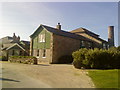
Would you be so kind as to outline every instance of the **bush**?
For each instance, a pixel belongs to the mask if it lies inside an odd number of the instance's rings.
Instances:
[[[0,60],[4,61],[8,61],[8,58],[5,56],[0,56]]]
[[[108,56],[109,58],[109,53],[105,50],[99,49],[101,50],[97,49],[93,49],[95,50],[90,51],[92,50],[87,51],[89,52],[87,53],[86,54],[86,61],[88,61],[90,62],[86,65],[90,68],[100,69],[109,68],[109,60]]]
[[[111,48],[107,50],[100,49],[94,48],[96,49],[90,49],[88,50],[84,48],[85,49],[81,49],[75,52],[74,51],[72,55],[74,59],[73,61],[73,65],[77,68],[81,68],[82,67],[87,68],[102,69],[106,69],[115,68],[113,69],[118,68],[120,68],[120,59],[119,61],[120,57],[120,51],[118,51],[118,49],[114,47]]]
[[[10,56],[8,61],[13,62],[21,63],[28,64],[37,64],[37,58],[32,56]]]
[[[72,55],[74,60],[73,61],[73,65],[77,68],[79,68],[84,67],[83,60],[85,60],[85,52],[86,54],[88,50],[85,48],[83,48],[79,50],[75,52],[74,51]]]
[[[65,56],[61,56],[58,60],[58,63],[64,64],[64,63],[68,64],[66,63],[72,63],[73,61],[73,59],[71,55],[63,55]]]

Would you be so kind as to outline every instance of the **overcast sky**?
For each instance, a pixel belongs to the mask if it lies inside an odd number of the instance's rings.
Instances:
[[[76,29],[82,27],[88,29],[97,34],[99,34],[102,39],[107,40],[108,36],[108,26],[115,26],[115,41],[116,47],[118,44],[118,3],[116,2],[55,2],[48,2],[44,3],[40,2],[7,2],[5,3],[1,3],[1,9],[2,23],[0,23],[0,38],[7,36],[12,36],[14,32],[15,33],[20,36],[22,40],[30,40],[29,37],[38,27],[40,24],[44,24],[50,26],[55,27],[58,22],[60,22],[63,30],[68,31]]]

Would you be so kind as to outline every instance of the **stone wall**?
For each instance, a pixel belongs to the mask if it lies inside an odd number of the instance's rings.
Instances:
[[[66,37],[53,34],[53,51],[52,60],[53,62],[51,63],[59,63],[58,60],[61,56],[70,55],[72,55],[72,51],[73,52],[79,49],[80,49],[80,40],[76,40],[76,39]]]
[[[37,58],[33,57],[25,56],[27,57],[23,56],[13,56],[9,57],[8,61],[11,62],[18,63],[31,64],[37,64]]]
[[[46,51],[45,55],[47,56],[43,57],[43,49],[39,49],[39,55],[38,57],[37,55],[37,51],[38,49],[33,49],[33,57],[34,55],[37,59],[39,64],[40,63],[51,63],[52,61],[51,62],[52,56],[52,54],[51,49],[45,49]]]

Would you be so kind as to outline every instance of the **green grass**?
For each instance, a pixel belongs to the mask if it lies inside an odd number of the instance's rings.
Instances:
[[[98,88],[118,88],[119,84],[118,86],[118,69],[112,69],[108,70],[91,70],[87,71],[90,73],[88,74],[92,79],[92,80],[94,83],[97,89]],[[119,82],[120,84],[120,79]]]

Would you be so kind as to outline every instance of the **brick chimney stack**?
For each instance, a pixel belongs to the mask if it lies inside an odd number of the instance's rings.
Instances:
[[[55,27],[59,30],[61,30],[61,26],[59,22],[58,25]]]
[[[108,39],[109,47],[113,47],[114,45],[114,26],[109,26],[108,29]]]

